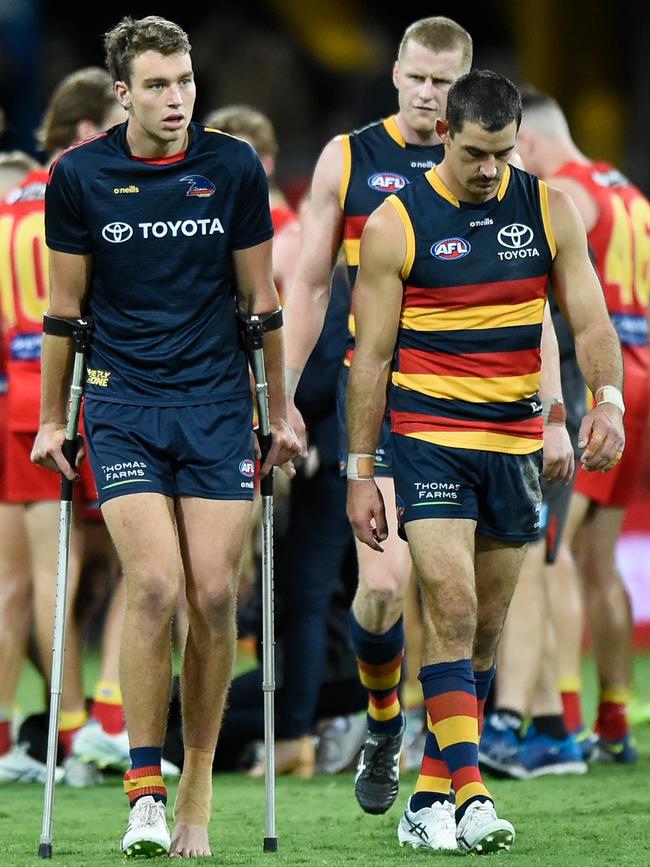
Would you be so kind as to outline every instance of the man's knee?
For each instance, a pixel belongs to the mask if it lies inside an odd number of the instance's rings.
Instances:
[[[127,612],[134,612],[141,622],[155,625],[170,622],[177,604],[179,589],[177,581],[172,580],[169,576],[154,574],[149,576],[129,580],[127,590]]]
[[[392,604],[403,603],[408,585],[408,573],[401,574],[396,570],[387,569],[383,570],[372,569],[359,573],[359,593],[385,604]]]
[[[233,587],[225,584],[220,586],[208,586],[196,588],[187,594],[188,608],[188,613],[192,622],[198,620],[212,631],[225,634],[234,624],[234,619],[236,600],[236,592]]]

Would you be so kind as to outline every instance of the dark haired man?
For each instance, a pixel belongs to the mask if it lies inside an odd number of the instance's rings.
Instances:
[[[431,825],[436,827],[436,804],[447,803],[452,784],[455,793],[458,846],[465,852],[488,852],[510,847],[514,839],[513,825],[498,817],[478,767],[479,679],[491,676],[498,639],[526,547],[539,533],[542,407],[538,400],[541,331],[549,277],[574,333],[583,376],[595,392],[604,385],[621,389],[622,358],[587,251],[585,231],[569,198],[509,164],[521,118],[521,98],[510,80],[486,70],[462,75],[448,91],[447,120],[437,119],[435,128],[444,145],[444,161],[391,197],[370,216],[363,233],[355,295],[357,339],[348,392],[348,515],[359,540],[378,552],[388,533],[383,499],[374,479],[374,453],[386,404],[388,376],[398,512],[420,580],[424,607],[423,664],[420,675],[430,721],[442,758],[431,763],[429,784],[440,796],[431,808]],[[589,470],[608,470],[620,460],[624,443],[622,413],[616,405],[602,400],[584,419],[580,430],[581,462]],[[419,834],[427,846],[427,826],[408,806],[403,819],[407,835]],[[578,282],[581,293],[569,291]]]

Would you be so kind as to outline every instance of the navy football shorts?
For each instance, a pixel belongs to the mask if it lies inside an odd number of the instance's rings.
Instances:
[[[346,406],[347,388],[349,376],[349,368],[343,364],[337,386],[338,451],[340,474],[344,477],[347,471],[348,441],[347,434],[347,417]],[[392,438],[389,413],[386,413],[381,427],[379,439],[375,452],[374,474],[378,477],[393,478],[393,459]]]
[[[172,498],[183,495],[217,500],[252,500],[254,492],[254,444],[252,426],[252,402],[245,399],[230,400],[195,406],[165,407],[137,406],[87,399],[84,408],[88,451],[101,504],[112,498],[134,493],[159,493]]]
[[[477,532],[488,537],[510,542],[535,541],[539,537],[541,500],[540,477],[542,462],[542,450],[523,455],[437,446],[412,437],[393,434],[394,473],[400,537],[405,538],[404,525],[410,521],[437,518],[471,519],[477,522]]]

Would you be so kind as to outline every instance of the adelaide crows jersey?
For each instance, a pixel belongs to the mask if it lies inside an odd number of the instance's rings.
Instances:
[[[422,146],[405,142],[394,115],[342,137],[344,168],[339,196],[344,215],[343,230],[343,248],[348,270],[350,286],[354,286],[359,263],[359,251],[361,234],[369,215],[384,201],[387,196],[400,190],[415,178],[443,160],[445,147],[441,144]],[[354,323],[350,316],[349,326],[350,336],[346,362],[350,360],[353,345]]]
[[[52,167],[46,194],[46,241],[51,250],[92,256],[92,274],[87,306],[95,325],[87,362],[87,394],[98,400],[156,406],[195,405],[249,395],[248,366],[238,340],[232,251],[249,248],[272,238],[267,179],[254,149],[240,140],[192,122],[186,152],[160,161],[131,157],[126,140],[126,123],[66,150]]]
[[[392,431],[444,446],[519,454],[534,452],[542,447],[541,405],[537,397],[541,365],[540,345],[547,284],[555,250],[549,215],[546,184],[529,174],[508,166],[496,196],[481,205],[457,201],[433,169],[389,199],[403,222],[407,240],[407,253],[402,272],[404,291],[390,398]]]

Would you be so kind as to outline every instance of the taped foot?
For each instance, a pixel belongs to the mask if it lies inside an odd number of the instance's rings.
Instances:
[[[208,836],[207,828],[203,826],[183,823],[176,823],[173,831],[169,853],[169,857],[174,858],[191,858],[211,856],[211,851]]]

